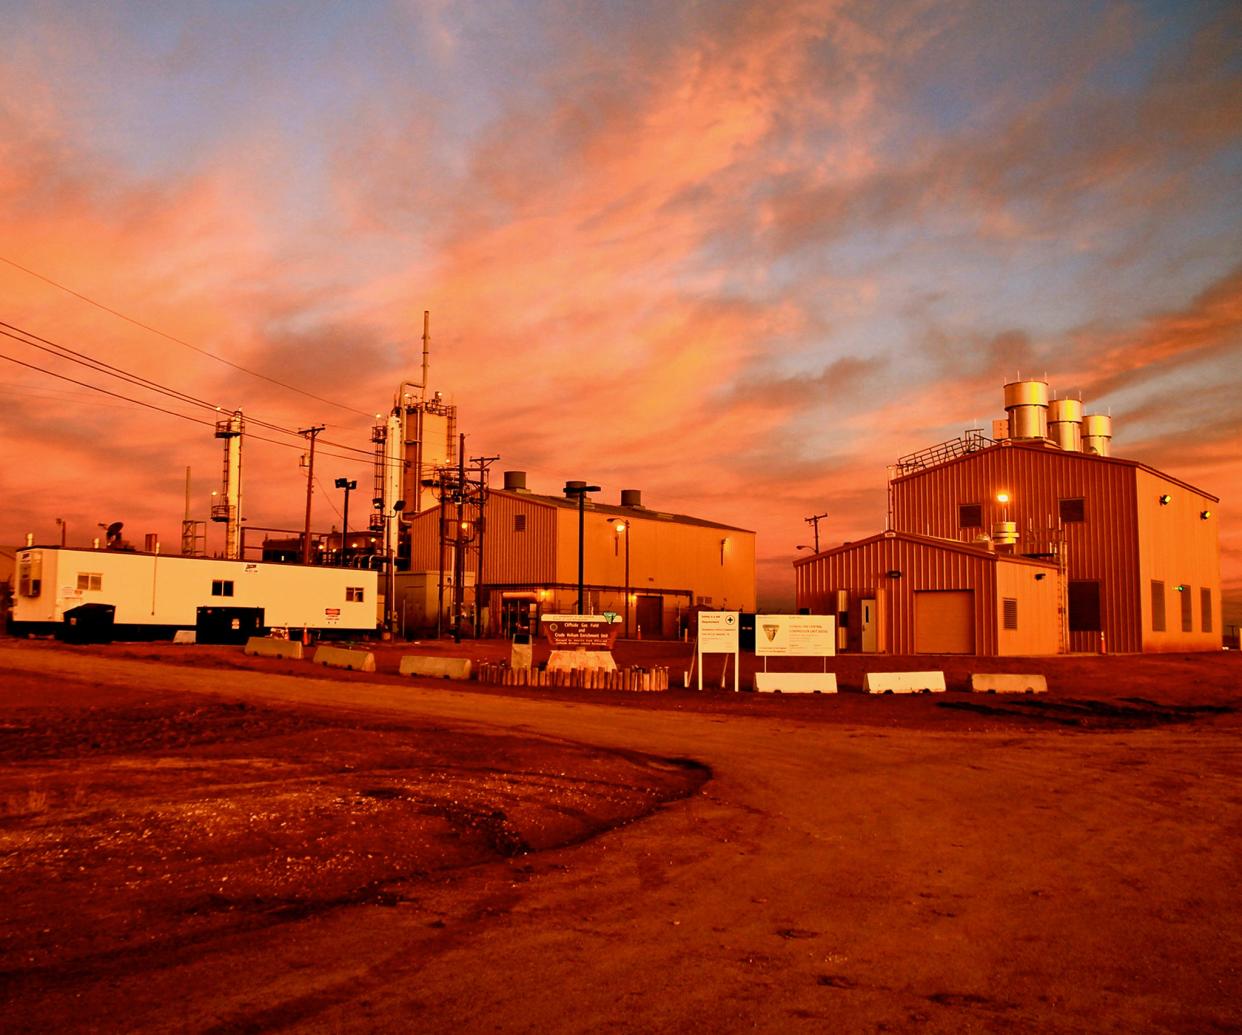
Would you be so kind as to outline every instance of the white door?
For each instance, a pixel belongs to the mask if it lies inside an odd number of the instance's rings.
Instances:
[[[877,646],[876,600],[863,598],[861,602],[861,651],[865,653],[876,653]]]

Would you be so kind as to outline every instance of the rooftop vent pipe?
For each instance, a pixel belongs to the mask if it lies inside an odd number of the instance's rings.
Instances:
[[[641,495],[641,490],[635,489],[621,489],[620,502],[621,507],[638,508],[642,508]]]
[[[581,480],[566,480],[564,487],[564,495],[568,498],[574,498],[580,493],[585,495],[584,491],[586,487],[587,483]]]
[[[504,472],[504,490],[512,492],[527,492],[527,475],[525,471],[510,470]]]

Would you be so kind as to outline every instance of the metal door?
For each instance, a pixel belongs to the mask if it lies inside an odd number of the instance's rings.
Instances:
[[[914,592],[915,618],[915,652],[922,654],[973,654],[975,649],[974,624],[974,594],[969,589],[948,591],[918,591]]]
[[[861,651],[867,653],[877,653],[877,635],[876,600],[872,598],[865,598],[860,601],[861,620],[860,625]]]
[[[657,595],[641,594],[636,597],[635,606],[636,625],[640,632],[641,637],[656,639],[663,636],[662,596]]]

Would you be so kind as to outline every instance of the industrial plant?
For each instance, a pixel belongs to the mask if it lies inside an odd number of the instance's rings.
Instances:
[[[543,613],[608,614],[629,636],[670,639],[686,633],[695,608],[755,610],[755,534],[744,528],[644,507],[639,490],[622,489],[617,506],[599,501],[600,487],[569,480],[562,496],[529,492],[524,471],[505,471],[502,489],[490,486],[490,467],[499,457],[466,457],[455,406],[429,388],[430,314],[424,314],[421,376],[398,384],[390,410],[371,429],[373,480],[360,518],[350,521],[350,499],[357,482],[338,478],[345,502],[341,530],[315,531],[311,523],[317,426],[298,432],[308,440],[305,527],[298,531],[247,524],[243,518],[243,449],[248,426],[241,410],[220,416],[212,430],[223,451],[221,485],[212,495],[209,518],[225,527],[223,556],[207,557],[207,522],[193,518],[188,479],[180,556],[162,553],[153,535],[139,552],[121,538],[119,521],[93,550],[29,542],[18,553],[11,630],[22,635],[71,630],[78,636],[165,638],[190,629],[201,642],[235,642],[268,629],[288,629],[291,635],[506,635],[536,629]]]
[[[1004,385],[1005,418],[994,421],[990,438],[980,429],[901,458],[888,472],[889,527],[876,535],[795,561],[797,605],[814,613],[837,614],[844,647],[865,652],[998,655],[1208,650],[1220,647],[1220,553],[1215,496],[1138,461],[1112,456],[1110,416],[1085,413],[1081,399],[1050,399],[1047,380],[1026,379]]]

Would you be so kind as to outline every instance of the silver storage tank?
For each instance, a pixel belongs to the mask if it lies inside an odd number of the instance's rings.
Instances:
[[[1080,400],[1070,399],[1057,399],[1050,403],[1048,412],[1049,436],[1062,450],[1082,452],[1082,433],[1083,405]]]
[[[1091,414],[1084,416],[1082,425],[1083,451],[1101,456],[1111,456],[1112,423],[1110,416],[1101,414]]]
[[[1047,437],[1048,385],[1045,380],[1028,379],[1011,382],[1004,386],[1005,407],[1009,420],[1009,437],[1013,439],[1043,439]]]

